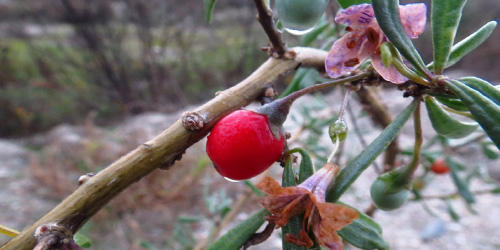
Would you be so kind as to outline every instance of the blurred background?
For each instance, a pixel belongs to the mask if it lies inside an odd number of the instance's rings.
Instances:
[[[76,188],[76,177],[84,173],[101,169],[118,157],[161,131],[177,118],[180,110],[186,110],[213,97],[215,92],[232,86],[257,68],[268,56],[259,49],[266,44],[267,38],[255,18],[256,12],[252,1],[218,0],[211,25],[204,21],[202,0],[106,0],[96,1],[74,0],[0,0],[0,138],[0,172],[0,224],[20,229],[32,222]],[[204,144],[197,144],[168,175],[159,170],[116,199],[82,229],[93,241],[95,249],[192,249],[218,225],[234,203],[245,197],[243,212],[254,212],[257,198],[247,195],[245,186],[227,183],[217,176],[204,152]],[[494,82],[500,81],[500,45],[500,31],[498,27],[485,43],[449,70],[456,74],[465,75],[471,73]],[[490,20],[497,20],[500,16],[500,6],[497,0],[481,0],[467,3],[456,40],[462,39]],[[430,26],[425,34],[415,42],[427,61],[432,57]],[[285,34],[285,39],[290,47],[301,44],[299,38]],[[327,19],[332,20],[337,8],[332,0]],[[185,216],[181,211],[187,207],[192,208]],[[0,235],[0,245],[8,239]],[[487,250],[500,245],[489,244]],[[285,77],[284,84],[291,79]]]

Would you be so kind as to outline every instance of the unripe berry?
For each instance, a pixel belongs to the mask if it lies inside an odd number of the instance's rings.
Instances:
[[[345,140],[346,136],[347,136],[348,128],[346,122],[342,119],[340,119],[334,122],[335,123],[330,124],[329,129],[329,135],[333,143],[334,142],[336,141],[336,137],[338,136],[338,140],[341,141]]]
[[[391,193],[387,191],[387,183],[382,180],[378,179],[371,185],[370,194],[373,201],[377,208],[388,211],[396,209],[402,206],[408,199],[409,191],[405,189],[402,189],[396,192]]]
[[[407,169],[397,169],[379,176],[372,184],[370,190],[370,194],[374,204],[380,209],[385,210],[393,210],[398,208],[402,206],[407,200],[409,195],[408,186],[410,186],[411,180],[408,175]]]
[[[436,174],[445,174],[449,172],[450,170],[446,162],[443,158],[439,158],[441,159],[438,159],[432,164],[430,168],[432,172],[433,172]]]
[[[241,180],[251,178],[259,174],[265,170],[280,158],[285,145],[285,136],[280,132],[276,137],[273,133],[267,116],[259,113],[247,110],[237,110],[222,118],[214,127],[208,137],[206,148],[208,155],[215,165],[219,173],[223,176],[233,180]]]

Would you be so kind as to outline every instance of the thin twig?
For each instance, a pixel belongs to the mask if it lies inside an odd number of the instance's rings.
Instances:
[[[258,13],[257,18],[267,35],[272,46],[271,50],[272,54],[276,53],[280,58],[284,55],[286,51],[285,45],[283,41],[280,33],[275,27],[272,17],[272,12],[267,5],[264,0],[254,0]]]
[[[355,115],[353,111],[351,106],[347,106],[346,110],[347,110],[349,116],[351,121],[352,126],[353,124],[353,129],[359,140],[363,148],[366,148],[368,145],[364,137],[361,133],[361,131],[357,122],[356,116]],[[377,174],[383,173],[382,172],[382,170],[376,161],[375,160],[372,164],[374,167]]]
[[[373,122],[383,128],[387,127],[392,121],[392,117],[386,105],[379,101],[381,99],[370,87],[363,86],[356,92],[359,98],[364,110],[369,114]],[[384,164],[384,171],[392,170],[395,166],[396,157],[400,150],[398,143],[398,137],[396,137],[391,143],[388,147],[385,153]]]
[[[435,195],[428,195],[419,197],[419,199],[412,199],[415,201],[422,200],[422,199],[426,200],[433,199],[448,199],[456,197],[460,195],[458,192],[454,192],[456,193],[443,194]],[[481,190],[470,191],[474,194],[477,195],[487,194],[491,193],[496,190],[500,188],[499,187],[489,189]]]
[[[418,103],[414,112],[413,120],[414,120],[415,143],[414,147],[412,160],[408,166],[407,171],[408,177],[411,177],[418,167],[420,159],[421,153],[421,148],[423,141],[422,130],[421,121],[420,102],[420,98],[417,99]]]

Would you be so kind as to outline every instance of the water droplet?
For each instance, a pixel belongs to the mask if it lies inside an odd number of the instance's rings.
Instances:
[[[327,0],[275,0],[275,8],[277,11],[279,19],[285,30],[289,33],[295,35],[303,35],[313,30],[316,25],[321,19],[325,11],[329,1]]]
[[[294,29],[285,27],[284,30],[293,35],[300,36],[305,34],[311,31],[316,27],[314,25],[313,27],[303,30]]]
[[[234,180],[227,177],[224,177],[224,179],[230,182],[234,182],[235,183],[239,182],[239,180]]]

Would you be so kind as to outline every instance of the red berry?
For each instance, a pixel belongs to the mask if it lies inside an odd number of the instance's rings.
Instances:
[[[436,173],[437,174],[444,174],[449,172],[450,170],[444,159],[440,158],[441,159],[438,159],[432,164],[430,168],[432,172]]]
[[[266,115],[247,110],[237,110],[222,118],[213,128],[208,138],[206,148],[208,155],[216,166],[218,172],[223,176],[233,180],[241,180],[251,178],[261,173],[265,170],[280,158],[285,145],[285,139],[282,133],[276,138],[271,129]]]

